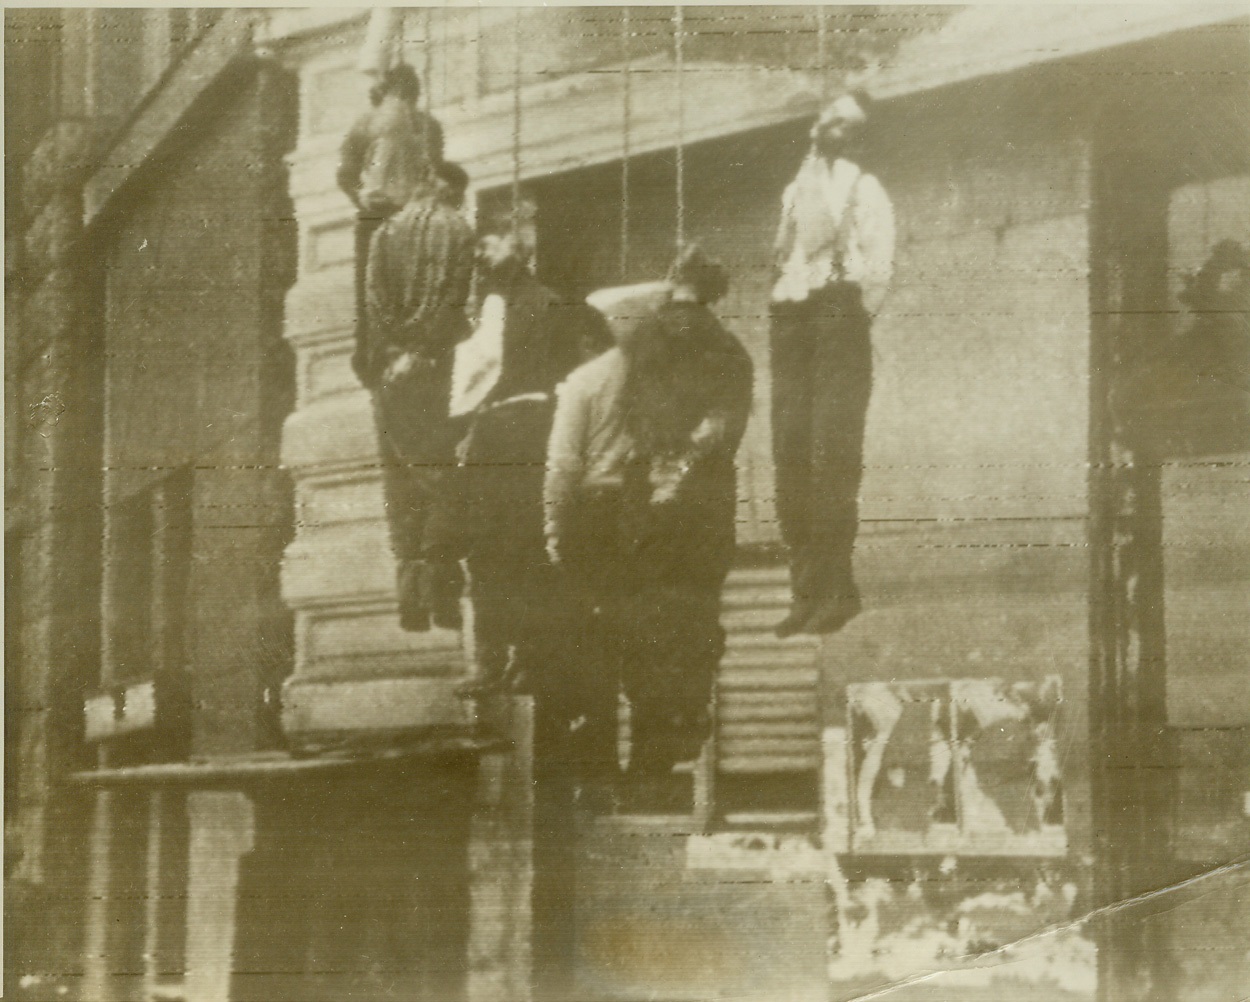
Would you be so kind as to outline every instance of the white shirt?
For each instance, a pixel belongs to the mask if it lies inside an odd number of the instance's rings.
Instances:
[[[619,487],[623,481],[625,465],[632,451],[632,443],[625,429],[619,402],[628,369],[620,347],[611,349],[574,370],[557,389],[557,401],[549,440],[544,491],[546,533],[549,538],[558,538],[562,533],[567,512],[580,490],[597,487]]]
[[[781,275],[772,292],[773,301],[803,301],[814,291],[840,278],[860,285],[866,310],[874,315],[882,305],[892,275],[895,238],[895,227],[892,203],[877,178],[842,157],[831,163],[813,154],[804,161],[796,178],[785,190],[776,248],[780,259]],[[818,194],[821,220],[814,220],[812,196]]]
[[[471,337],[457,344],[454,353],[451,396],[449,412],[452,417],[462,416],[475,410],[500,379],[503,353],[503,336],[506,317],[506,304],[502,296],[490,293],[482,302],[479,320]]]

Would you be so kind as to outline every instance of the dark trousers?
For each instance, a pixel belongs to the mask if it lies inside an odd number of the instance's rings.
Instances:
[[[355,335],[355,346],[351,361],[353,371],[363,384],[369,380],[367,350],[368,341],[367,326],[367,273],[369,253],[373,236],[394,211],[362,210],[357,217],[355,227]]]
[[[709,491],[699,491],[685,504],[651,506],[634,500],[632,489],[588,495],[580,505],[564,549],[566,564],[592,608],[588,612],[594,634],[605,653],[602,661],[613,668],[602,684],[622,687],[631,705],[631,772],[640,775],[665,775],[675,763],[696,758],[711,729],[710,704],[715,677],[726,641],[720,622],[721,590],[734,552],[732,468],[727,479],[716,475]]]
[[[857,594],[851,556],[858,527],[858,496],[863,470],[863,439],[872,379],[870,318],[863,307],[858,286],[840,282],[812,294],[806,301],[773,303],[771,309],[772,425],[776,485],[775,502],[782,536],[790,551],[792,588],[796,609],[814,612],[826,603]]]
[[[725,649],[725,632],[720,622],[722,590],[735,552],[735,473],[731,462],[700,464],[684,481],[677,500],[664,504],[648,504],[649,484],[644,472],[635,466],[626,477],[626,523],[633,562],[634,584],[619,606],[623,688],[631,706],[631,772],[638,775],[667,775],[675,763],[696,759],[711,732],[711,700],[717,671]]]
[[[374,410],[388,519],[393,551],[400,561],[414,561],[430,556],[427,528],[444,480],[455,463],[453,432],[447,416],[451,361],[448,357],[433,367],[414,370],[392,382],[381,384],[374,395]]]
[[[578,749],[574,752],[592,772],[610,776],[617,772],[618,698],[621,682],[621,655],[614,613],[628,578],[626,551],[621,542],[621,513],[620,492],[615,490],[585,491],[572,511],[561,540],[561,568],[568,598],[575,620],[570,630],[574,655],[565,664],[559,680],[553,688],[560,690],[571,711],[583,718],[577,739]]]
[[[520,400],[498,404],[462,421],[454,438],[459,439],[460,464],[447,478],[427,530],[427,551],[467,556],[477,666],[484,679],[500,680],[510,663],[515,681],[540,686],[552,663],[560,659],[559,640],[567,607],[559,598],[560,578],[548,561],[544,546],[542,497],[547,437],[550,430],[552,406],[548,401]]]
[[[554,568],[547,564],[540,549],[538,559],[528,559],[526,555],[490,554],[471,555],[468,560],[470,594],[472,598],[475,656],[483,675],[493,679],[502,678],[506,669],[536,688],[545,690],[548,677],[563,666],[568,614],[567,607],[561,602]]]
[[[451,361],[449,356],[435,366],[415,369],[391,382],[383,382],[373,396],[389,533],[398,565],[397,586],[401,626],[409,630],[427,630],[431,613],[439,625],[458,623],[463,577],[456,556],[440,550],[433,526],[442,493],[454,471],[455,427],[447,418]]]

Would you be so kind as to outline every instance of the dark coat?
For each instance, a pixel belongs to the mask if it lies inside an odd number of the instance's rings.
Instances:
[[[415,352],[431,360],[441,359],[469,332],[465,309],[472,280],[475,250],[474,233],[457,210],[433,197],[413,201],[392,217],[374,235],[369,256],[367,280],[367,323],[355,362],[365,386],[376,388],[387,365],[401,353]]]
[[[748,421],[752,398],[753,367],[750,357],[737,338],[728,332],[705,304],[670,301],[639,323],[628,350],[630,371],[624,392],[626,427],[643,457],[684,454],[690,447],[690,435],[701,422],[710,418],[716,422],[719,433],[706,451],[709,459],[732,462]]]
[[[611,333],[603,316],[583,302],[569,300],[548,289],[526,273],[503,292],[506,304],[500,378],[470,419],[468,435],[462,446],[458,482],[437,522],[445,546],[472,560],[528,564],[544,562],[542,497],[547,443],[554,411],[554,389],[570,371],[611,344]]]
[[[500,379],[484,400],[484,406],[521,394],[550,393],[574,368],[610,347],[612,343],[611,333],[602,315],[582,301],[566,298],[543,286],[527,272],[517,277],[503,294],[506,306]]]

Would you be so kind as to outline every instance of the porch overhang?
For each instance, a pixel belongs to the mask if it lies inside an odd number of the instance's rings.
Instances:
[[[1249,20],[1246,5],[1217,2],[1090,5],[1086,4],[990,5],[969,7],[954,16],[936,31],[922,34],[902,45],[885,66],[854,81],[882,101],[1103,51],[1192,29],[1244,30]]]
[[[519,121],[520,177],[524,180],[672,148],[679,142],[691,144],[806,118],[817,112],[822,84],[814,73],[737,63],[691,62],[684,65],[680,85],[672,57],[658,56],[629,65],[629,135],[623,128],[626,66],[612,65],[521,88]],[[1019,71],[1195,29],[1244,30],[1250,22],[1245,7],[1221,2],[1180,5],[1074,5],[1025,7],[981,6],[961,10],[941,27],[904,44],[886,64],[852,76],[847,85],[864,88],[878,100],[893,100],[983,78]],[[487,188],[508,182],[513,174],[514,95],[509,92],[439,111],[448,135],[448,155],[464,164],[478,187]]]
[[[485,735],[439,734],[420,738],[392,747],[318,754],[297,755],[286,752],[265,752],[188,761],[85,770],[70,775],[73,784],[98,788],[128,787],[132,788],[177,787],[196,789],[239,789],[275,781],[309,779],[338,776],[381,768],[423,765],[506,750],[511,744],[503,738]]]
[[[817,73],[734,62],[687,61],[679,82],[672,54],[660,54],[628,64],[609,64],[522,86],[519,96],[508,89],[432,109],[446,128],[448,157],[464,165],[477,189],[487,189],[511,182],[515,168],[523,181],[673,148],[679,141],[690,144],[802,119],[816,113],[822,88]],[[958,11],[940,27],[905,43],[885,64],[855,75],[847,82],[887,101],[961,83],[1053,63],[1186,30],[1238,28],[1246,18],[1245,8],[1223,2],[1178,5],[981,6]],[[356,44],[364,23],[358,11],[274,12],[256,34],[261,45],[275,53]],[[309,166],[335,154],[341,137],[336,134],[307,139],[293,161],[293,188],[329,191],[333,179],[303,176]],[[629,110],[628,130],[624,127],[627,79]],[[512,163],[518,147],[520,164]]]

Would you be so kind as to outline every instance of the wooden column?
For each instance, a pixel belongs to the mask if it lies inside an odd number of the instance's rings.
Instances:
[[[297,399],[283,432],[283,461],[294,474],[297,536],[286,550],[283,569],[283,595],[295,615],[295,668],[283,691],[284,728],[292,740],[314,740],[318,734],[465,724],[468,716],[454,691],[466,668],[458,633],[445,630],[406,634],[398,625],[394,562],[390,549],[370,396],[350,370],[354,321],[354,208],[335,183],[339,143],[355,117],[367,109],[368,79],[355,68],[364,21],[340,23],[314,44],[287,48],[283,60],[300,75],[300,131],[291,161],[291,192],[300,240],[297,279],[286,300],[285,335],[296,356]]]
[[[531,752],[534,738],[534,706],[530,696],[499,700],[485,709],[491,725],[511,742],[512,748],[481,757],[477,801],[471,827],[469,851],[470,919],[468,1002],[530,1002],[533,990],[532,911],[534,880],[534,765]]]
[[[1152,123],[1119,109],[1102,122],[1097,151],[1091,231],[1091,298],[1093,333],[1091,365],[1091,607],[1090,718],[1097,905],[1109,906],[1167,885],[1171,869],[1169,858],[1175,778],[1170,768],[1165,695],[1166,665],[1160,464],[1132,419],[1142,387],[1131,384],[1131,373],[1158,347],[1167,322],[1167,173],[1159,162]],[[1098,925],[1100,989],[1109,1001],[1134,1002],[1170,997],[1166,948],[1155,940],[1159,929],[1131,908],[1111,912]]]

